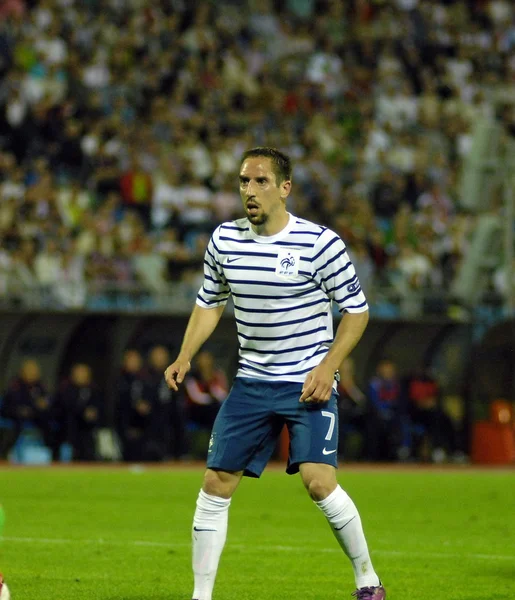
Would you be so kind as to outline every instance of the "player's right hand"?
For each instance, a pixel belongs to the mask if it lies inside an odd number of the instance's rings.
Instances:
[[[190,361],[179,358],[166,369],[164,373],[166,383],[173,391],[178,391],[178,384],[182,383],[186,374],[190,370],[191,366]]]

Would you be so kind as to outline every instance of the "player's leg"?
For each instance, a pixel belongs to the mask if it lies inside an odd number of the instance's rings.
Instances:
[[[334,466],[320,463],[302,463],[299,467],[302,480],[311,498],[324,514],[338,542],[350,560],[354,573],[357,589],[380,586],[379,578],[375,572],[371,560],[359,513],[353,501],[343,489],[337,483]]]
[[[197,600],[211,600],[218,565],[226,539],[229,507],[232,495],[236,489],[244,473],[259,476],[264,468],[275,445],[274,431],[274,420],[260,382],[236,379],[230,394],[223,404],[216,418],[209,445],[207,467],[202,488],[199,494],[194,518],[192,534],[193,542],[193,567],[195,584],[193,598]]]
[[[319,404],[301,404],[287,420],[291,440],[288,473],[299,471],[304,484],[312,499],[324,514],[339,544],[351,562],[355,578],[358,598],[378,600],[383,600],[386,596],[371,561],[359,513],[353,501],[338,484],[336,478],[338,431],[338,421],[336,395],[328,402]]]
[[[192,532],[193,550],[192,558],[194,577],[194,587],[193,598],[197,600],[207,600],[211,599],[217,571],[220,558],[226,541],[230,500],[242,477],[244,471],[234,472],[217,471],[207,468],[204,478],[203,485],[197,500]]]

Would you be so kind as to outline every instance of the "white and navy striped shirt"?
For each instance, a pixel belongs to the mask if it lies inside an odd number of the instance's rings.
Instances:
[[[288,226],[274,236],[258,236],[246,218],[224,223],[215,230],[207,247],[204,264],[205,279],[197,297],[197,305],[206,308],[213,308],[226,303],[232,294],[239,341],[239,368],[236,376],[296,382],[304,382],[307,373],[320,363],[333,341],[333,325],[331,301],[335,302],[341,312],[357,313],[366,311],[368,307],[353,265],[349,258],[345,245],[336,233],[326,228],[290,215]]]

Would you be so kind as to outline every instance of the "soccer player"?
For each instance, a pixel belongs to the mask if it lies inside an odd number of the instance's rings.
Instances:
[[[240,192],[246,217],[219,226],[212,235],[205,254],[204,281],[188,324],[178,357],[164,372],[168,385],[175,391],[191,367],[191,360],[214,330],[220,319],[228,298],[232,295],[238,332],[240,361],[232,389],[217,416],[212,433],[203,485],[198,497],[192,532],[193,544],[194,600],[211,600],[219,560],[225,543],[231,498],[243,475],[259,477],[271,456],[284,423],[289,430],[290,444],[287,474],[299,473],[310,496],[326,517],[335,536],[352,565],[357,589],[353,594],[358,600],[384,600],[387,594],[372,565],[359,514],[352,500],[338,484],[336,477],[338,428],[336,393],[336,375],[338,367],[359,341],[368,322],[368,306],[343,241],[329,229],[298,218],[287,212],[286,201],[291,189],[291,162],[288,156],[273,148],[264,147],[247,150],[243,155],[239,176]],[[343,315],[333,340],[331,302],[335,302]]]

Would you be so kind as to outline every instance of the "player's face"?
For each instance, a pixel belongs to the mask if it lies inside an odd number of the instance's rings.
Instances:
[[[278,185],[271,161],[268,157],[249,157],[242,164],[239,177],[240,183],[240,193],[246,214],[249,220],[253,225],[260,226],[265,224],[276,214],[284,209],[284,202],[289,193],[291,185],[291,181],[283,181]]]

